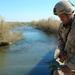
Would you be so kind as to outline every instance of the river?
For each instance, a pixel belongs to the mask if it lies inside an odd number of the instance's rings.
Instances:
[[[23,27],[18,27],[13,30],[16,31],[23,31],[23,33],[24,39],[17,42],[8,46],[2,47],[0,47],[0,75],[50,75],[51,69],[49,69],[47,65],[44,63],[53,59],[53,55],[57,45],[57,41],[56,37],[55,37],[52,35],[48,35],[44,32],[40,30],[33,28],[29,26],[21,26]]]

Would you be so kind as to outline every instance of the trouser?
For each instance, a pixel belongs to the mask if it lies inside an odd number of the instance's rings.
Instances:
[[[56,69],[53,74],[54,75],[75,75],[75,73],[64,73],[60,70],[57,71]]]

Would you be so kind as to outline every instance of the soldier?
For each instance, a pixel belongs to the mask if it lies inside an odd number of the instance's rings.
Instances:
[[[58,32],[58,48],[55,52],[55,56],[57,56],[59,52],[60,58],[60,60],[58,61],[63,62],[64,62],[64,64],[61,70],[56,71],[55,70],[54,75],[75,75],[75,73],[74,73],[70,70],[75,70],[75,21],[74,10],[74,6],[71,2],[67,1],[63,0],[65,1],[61,1],[56,4],[53,11],[55,15],[57,15],[60,19],[62,22],[59,27]]]

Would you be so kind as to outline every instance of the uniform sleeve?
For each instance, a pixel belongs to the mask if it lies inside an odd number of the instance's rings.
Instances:
[[[61,33],[62,35],[61,28],[59,26],[58,33],[58,49],[61,51],[63,51],[65,47],[65,43],[62,38]]]
[[[54,54],[54,57],[55,59],[58,55],[59,57],[59,53],[64,50],[65,44],[61,36],[61,26],[60,24],[58,31],[58,41],[57,39],[58,43],[58,44]]]
[[[75,48],[72,48],[71,53],[70,54],[71,58],[68,63],[67,65],[70,69],[75,70]]]

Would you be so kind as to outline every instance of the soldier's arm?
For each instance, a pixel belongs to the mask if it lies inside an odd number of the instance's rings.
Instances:
[[[65,45],[65,41],[64,43],[63,39],[61,35],[62,31],[61,33],[61,27],[59,27],[58,32],[58,48],[60,51],[64,51]]]

